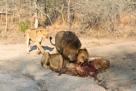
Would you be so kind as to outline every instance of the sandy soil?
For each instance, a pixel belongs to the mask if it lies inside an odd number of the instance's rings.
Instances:
[[[90,38],[86,36],[80,37],[78,38],[81,40],[82,44],[82,48],[86,47],[90,54],[90,56],[100,56],[105,57],[110,60],[111,63],[109,68],[105,71],[101,73],[98,74],[98,78],[100,81],[96,80],[95,82],[93,77],[88,77],[84,78],[66,75],[64,74],[60,76],[56,73],[48,69],[42,68],[40,62],[42,55],[43,54],[37,55],[36,52],[36,47],[34,43],[31,44],[31,49],[30,54],[26,54],[26,49],[24,37],[22,34],[18,34],[21,38],[14,37],[12,36],[10,37],[6,40],[0,39],[0,87],[0,91],[136,91],[136,40],[122,39],[102,39]],[[50,44],[49,40],[43,40],[42,44],[45,50],[50,52],[51,53],[55,53],[56,51],[55,47]]]

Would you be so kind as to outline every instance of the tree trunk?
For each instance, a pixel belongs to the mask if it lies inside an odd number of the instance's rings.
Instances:
[[[7,10],[8,6],[7,8],[8,4],[8,1],[6,0],[6,25],[5,29],[4,38],[7,38],[7,34],[8,28],[7,29],[8,26],[7,21],[8,23],[7,18]]]
[[[70,13],[70,0],[68,0],[68,29],[69,31],[71,26]]]
[[[37,0],[35,0],[35,15],[34,19],[35,21],[34,28],[37,29],[38,27],[38,17],[37,16],[38,12],[37,9],[38,11],[37,4]]]
[[[64,15],[63,15],[64,3],[61,8],[61,15],[63,22],[64,24],[65,22]]]

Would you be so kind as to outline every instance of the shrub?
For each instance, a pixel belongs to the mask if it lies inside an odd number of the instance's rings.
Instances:
[[[30,26],[28,22],[27,22],[22,21],[17,24],[19,25],[21,30],[19,31],[25,32],[28,28],[29,30]]]

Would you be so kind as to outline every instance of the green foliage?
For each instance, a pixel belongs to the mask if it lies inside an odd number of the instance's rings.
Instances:
[[[25,32],[28,28],[29,30],[30,26],[28,22],[26,22],[22,21],[17,24],[19,25],[22,32]]]

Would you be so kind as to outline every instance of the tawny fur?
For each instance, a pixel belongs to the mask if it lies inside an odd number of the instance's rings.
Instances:
[[[82,69],[81,66],[76,63],[77,62],[72,63],[68,60],[63,57],[63,56],[58,53],[53,54],[49,54],[47,51],[43,56],[41,60],[41,63],[42,67],[49,68],[50,68],[62,74],[68,74],[77,76],[81,76],[86,75],[86,70],[88,69]],[[77,57],[80,56],[79,58],[81,58],[81,56],[84,57],[86,57],[86,53],[87,55],[88,53],[86,49],[80,49],[80,51]]]
[[[41,43],[43,38],[48,38],[48,31],[47,30],[39,29],[29,29],[25,31],[26,47],[27,53],[29,53],[29,49],[30,41],[32,41],[36,42],[37,48],[37,53],[40,54],[39,50],[39,48],[42,53],[43,55],[45,53],[44,49],[41,47]]]
[[[78,51],[81,47],[81,43],[77,36],[73,33],[70,31],[61,31],[57,33],[55,37],[55,45],[57,50],[62,56],[66,58],[70,61],[75,61],[78,53]]]
[[[86,48],[82,49],[80,49],[78,53],[77,59],[77,63],[81,63],[79,62],[83,63],[88,60],[89,56],[89,54]]]
[[[110,63],[111,62],[107,59],[102,57],[91,57],[87,60],[90,62],[91,60],[91,64],[94,65],[94,66],[98,72],[103,71],[109,67]]]
[[[67,60],[62,57],[63,56],[58,53],[53,54],[49,54],[49,52],[45,52],[45,53],[42,58],[41,61],[41,63],[42,67],[49,68],[50,68],[55,71],[61,73],[71,74],[74,75],[78,75],[77,69],[78,70],[80,70],[81,67],[78,67],[78,65],[74,63],[71,63]],[[62,68],[60,66],[61,64]],[[64,63],[59,63],[62,62]],[[62,60],[64,61],[61,61]]]
[[[55,46],[58,52],[65,58],[70,61],[76,61],[77,57],[76,59],[78,52],[78,51],[81,47],[81,45],[80,41],[76,35],[70,31],[61,31],[57,33],[55,37]],[[53,44],[51,41],[51,37],[50,40],[51,44]],[[61,65],[60,68],[62,68]],[[62,60],[61,60],[60,61],[64,61]],[[64,62],[60,62],[62,63]]]

